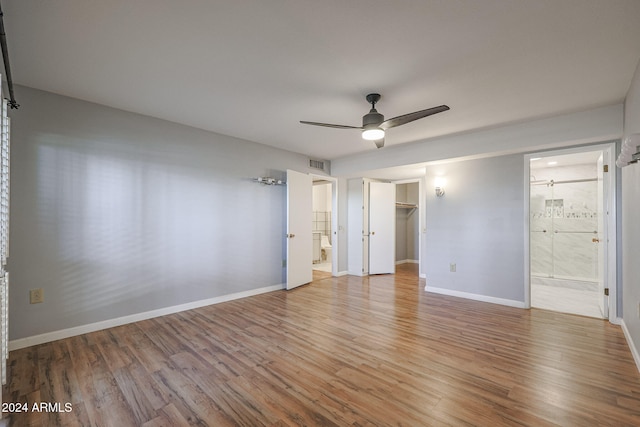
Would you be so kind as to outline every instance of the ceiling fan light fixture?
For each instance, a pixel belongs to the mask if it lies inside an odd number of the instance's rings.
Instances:
[[[384,138],[385,134],[384,130],[377,127],[373,127],[363,130],[362,135],[363,139],[372,141],[379,140]]]
[[[362,117],[362,127],[316,122],[302,121],[299,123],[310,125],[342,129],[357,129],[362,130],[362,139],[370,141],[374,141],[377,148],[382,148],[384,145],[385,131],[392,128],[403,125],[428,116],[449,110],[449,106],[443,105],[402,115],[386,120],[383,115],[376,110],[375,106],[382,96],[376,93],[371,93],[366,96],[367,102],[371,104],[371,108],[369,112]]]

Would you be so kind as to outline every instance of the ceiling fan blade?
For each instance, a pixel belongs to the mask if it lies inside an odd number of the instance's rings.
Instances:
[[[347,129],[362,129],[362,127],[358,127],[343,125],[330,124],[324,123],[314,122],[304,121],[300,121],[300,123],[310,125],[328,127],[332,128]]]
[[[380,128],[384,130],[406,124],[419,119],[435,114],[446,111],[450,109],[447,105],[442,105],[435,107],[410,113],[392,118],[385,121],[380,124]]]
[[[378,149],[382,148],[384,145],[384,138],[378,140],[374,140],[374,142],[375,144]]]

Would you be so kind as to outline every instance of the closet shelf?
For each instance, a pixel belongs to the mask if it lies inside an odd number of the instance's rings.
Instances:
[[[400,202],[396,202],[396,206],[397,208],[410,209],[416,209],[418,206],[415,204]]]

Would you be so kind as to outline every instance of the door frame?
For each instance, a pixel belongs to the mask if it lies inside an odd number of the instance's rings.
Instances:
[[[332,250],[332,276],[334,277],[338,276],[339,233],[338,220],[338,179],[330,176],[311,173],[309,173],[312,181],[311,185],[313,186],[313,181],[316,179],[321,179],[330,182],[331,186],[332,198],[331,196],[332,204],[331,227],[333,233],[331,242]]]
[[[426,278],[426,274],[423,268],[423,250],[425,230],[426,215],[425,202],[426,204],[425,183],[425,177],[418,178],[398,180],[391,181],[396,184],[418,183],[418,195],[419,199],[418,204],[418,252],[419,278]]]
[[[527,309],[531,308],[530,259],[530,160],[536,157],[544,157],[579,153],[600,150],[608,154],[609,173],[605,174],[604,192],[605,204],[608,208],[608,214],[604,224],[605,251],[606,257],[604,261],[605,269],[605,287],[609,288],[608,306],[609,310],[608,320],[613,323],[619,323],[617,312],[617,228],[616,192],[617,184],[617,172],[615,164],[616,142],[603,143],[572,148],[535,152],[524,155],[524,218],[525,222],[524,233],[524,305]]]

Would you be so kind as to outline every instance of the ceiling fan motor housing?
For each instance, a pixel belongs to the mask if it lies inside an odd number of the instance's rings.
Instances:
[[[384,115],[377,112],[375,108],[372,108],[369,113],[363,116],[363,123],[362,127],[366,129],[369,127],[376,127],[381,124],[384,120]]]

